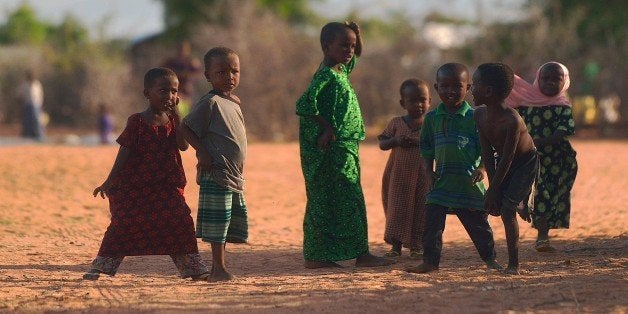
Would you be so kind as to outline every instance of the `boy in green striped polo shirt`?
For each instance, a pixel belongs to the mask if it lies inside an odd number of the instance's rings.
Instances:
[[[500,265],[496,263],[493,234],[487,219],[487,214],[484,207],[484,198],[485,188],[482,182],[483,170],[480,166],[481,147],[478,133],[473,115],[474,110],[464,99],[470,87],[470,80],[467,68],[460,63],[448,63],[441,66],[437,71],[435,88],[442,102],[432,111],[427,113],[421,131],[421,151],[428,173],[427,177],[432,179],[432,188],[426,199],[425,228],[423,240],[424,248],[423,263],[406,271],[416,273],[425,273],[437,270],[439,266],[443,242],[442,238],[447,214],[455,214],[463,224],[481,257],[488,267],[494,269],[501,269]]]

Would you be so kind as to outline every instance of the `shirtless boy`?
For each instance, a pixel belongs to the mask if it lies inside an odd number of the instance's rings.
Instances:
[[[472,78],[472,94],[477,108],[475,112],[476,123],[479,131],[482,154],[489,180],[489,187],[485,196],[485,207],[489,214],[501,217],[505,227],[509,258],[508,266],[503,272],[509,274],[518,274],[519,263],[518,256],[518,249],[519,229],[516,214],[517,210],[524,220],[530,222],[530,216],[525,207],[519,204],[528,202],[538,170],[538,157],[534,143],[527,131],[525,123],[516,110],[505,105],[504,101],[512,89],[514,78],[513,72],[507,65],[499,63],[487,63],[479,66]]]

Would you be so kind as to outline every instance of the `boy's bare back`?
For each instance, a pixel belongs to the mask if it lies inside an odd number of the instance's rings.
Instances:
[[[519,156],[525,155],[536,149],[534,143],[527,130],[525,123],[518,113],[518,112],[511,108],[499,108],[503,110],[490,111],[485,106],[476,109],[475,113],[475,117],[479,133],[487,140],[494,149],[498,156],[503,157],[512,153],[512,160],[517,160]]]

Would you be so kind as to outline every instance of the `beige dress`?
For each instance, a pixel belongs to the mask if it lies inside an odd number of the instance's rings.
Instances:
[[[382,198],[386,219],[384,239],[387,243],[401,242],[403,246],[412,250],[422,250],[422,239],[424,227],[425,203],[428,190],[424,163],[421,157],[419,146],[415,147],[396,147],[392,148],[383,176],[382,185]],[[419,139],[420,129],[412,130],[402,117],[394,117],[378,138],[389,138],[403,134]]]

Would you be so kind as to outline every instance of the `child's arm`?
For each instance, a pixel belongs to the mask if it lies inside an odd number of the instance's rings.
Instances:
[[[383,135],[379,135],[378,138],[379,142],[379,146],[381,150],[389,150],[400,145],[399,136],[387,137]]]
[[[431,190],[437,178],[437,175],[434,170],[434,159],[430,158],[422,158],[425,165],[426,172],[426,176],[429,181],[428,180],[428,185],[430,189]]]
[[[499,188],[501,185],[513,161],[522,130],[523,124],[519,124],[516,118],[512,117],[507,123],[506,128],[506,133],[504,143],[498,163],[491,182],[491,187]]]
[[[522,124],[519,124],[515,117],[511,117],[506,123],[506,133],[499,161],[496,167],[495,172],[490,180],[490,184],[485,196],[485,206],[489,213],[494,215],[498,215],[500,211],[500,192],[503,181],[512,163],[519,140],[520,140],[521,128],[526,127]]]
[[[484,167],[488,177],[489,183],[492,184],[492,179],[495,173],[495,167],[493,149],[487,137],[482,133],[484,132],[479,132],[480,143],[481,147],[481,156],[482,164]]]
[[[176,137],[179,150],[184,151],[188,149],[189,145],[188,143],[181,133],[177,131]],[[180,125],[181,123],[181,119],[178,107],[179,99],[177,96],[177,105],[174,106],[169,112],[170,115],[175,119],[176,125]]]
[[[131,150],[124,146],[120,146],[119,150],[117,155],[113,166],[106,180],[98,187],[94,190],[93,195],[95,198],[100,192],[100,196],[104,199],[108,193],[111,186],[112,181],[123,167],[126,163],[130,155]]]
[[[351,21],[353,22],[348,22],[347,25],[355,32],[356,36],[356,44],[354,52],[357,57],[360,57],[362,52],[363,46],[362,37],[361,39],[360,29],[356,22]]]
[[[319,137],[317,141],[318,145],[321,149],[326,150],[330,142],[334,141],[336,140],[335,131],[332,125],[328,122],[320,115],[316,115],[311,118],[318,123],[323,129],[323,133]]]
[[[196,150],[198,157],[198,166],[202,169],[210,170],[213,162],[211,156],[209,153],[201,143],[200,139],[198,137],[185,123],[181,123],[179,127],[178,132],[189,144],[191,146]]]

